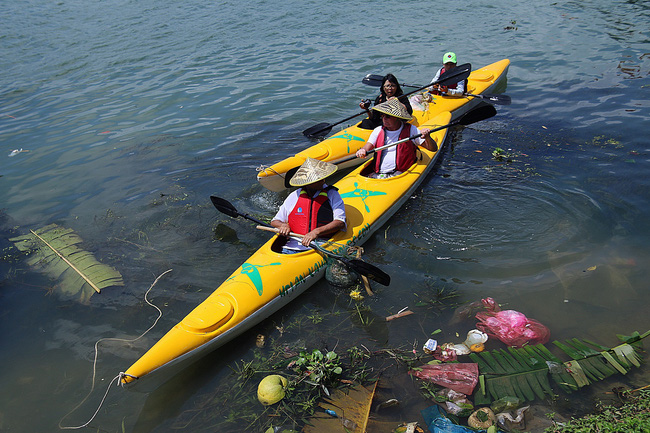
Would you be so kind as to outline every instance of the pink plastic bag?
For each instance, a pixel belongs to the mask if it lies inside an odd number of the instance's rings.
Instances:
[[[460,393],[467,395],[471,395],[478,380],[478,364],[474,363],[450,363],[446,364],[424,365],[418,368],[422,369],[416,371],[412,370],[408,373],[424,380],[427,380]]]
[[[487,298],[482,300],[485,310],[476,314],[476,317],[479,321],[475,327],[480,330],[510,346],[515,347],[521,347],[527,344],[543,344],[549,341],[550,336],[550,332],[548,328],[536,320],[527,318],[524,314],[513,310],[501,310],[496,302],[491,298]]]

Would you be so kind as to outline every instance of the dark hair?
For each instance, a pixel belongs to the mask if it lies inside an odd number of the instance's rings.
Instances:
[[[399,83],[397,79],[394,75],[389,73],[390,74],[385,75],[383,78],[380,90],[381,93],[385,98],[386,96],[384,89],[384,85],[387,81],[391,83],[396,85],[396,91],[395,96],[400,96],[404,93],[403,92]]]

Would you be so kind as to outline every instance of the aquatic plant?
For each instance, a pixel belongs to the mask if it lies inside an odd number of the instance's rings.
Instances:
[[[644,432],[650,430],[650,389],[638,389],[621,393],[622,404],[620,406],[608,405],[600,409],[599,413],[591,414],[577,419],[573,419],[564,424],[555,423],[554,414],[549,414],[549,418],[554,421],[554,426],[550,427],[545,430],[546,433],[588,433],[596,431],[603,433],[634,432]]]

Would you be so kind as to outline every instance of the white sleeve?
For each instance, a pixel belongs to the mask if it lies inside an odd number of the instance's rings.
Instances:
[[[454,89],[448,89],[446,93],[447,95],[454,96],[463,96],[463,95],[465,91],[465,81],[463,80],[458,82],[456,88]]]
[[[376,147],[377,145],[377,143],[376,143],[379,133],[380,132],[382,127],[380,126],[373,130],[367,141],[372,144]]]
[[[283,223],[287,223],[289,214],[294,208],[301,190],[301,187],[291,193],[285,200],[281,206],[277,213],[272,220],[277,220]]]
[[[431,83],[432,83],[436,82],[439,78],[440,77],[442,68],[440,69],[439,69],[434,77],[431,81]]]
[[[410,124],[411,127],[410,130],[409,136],[412,136],[417,134],[421,134],[420,130],[414,125]],[[413,140],[412,140],[415,144],[420,145],[425,141],[423,138],[419,137]]]
[[[333,211],[333,219],[341,221],[345,223],[347,228],[345,209],[344,203],[338,191],[332,188],[333,189],[328,190],[328,198],[332,207]]]

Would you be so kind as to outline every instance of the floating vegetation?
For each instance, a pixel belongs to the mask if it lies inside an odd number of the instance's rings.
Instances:
[[[624,343],[611,349],[587,340],[572,339],[564,342],[554,341],[553,343],[574,360],[563,362],[555,356],[543,345],[534,345],[521,348],[512,348],[469,354],[470,359],[478,364],[481,372],[480,388],[475,394],[475,404],[488,404],[492,401],[509,396],[515,396],[525,402],[554,395],[548,376],[565,392],[570,393],[580,388],[618,373],[625,374],[633,367],[640,367],[641,358],[634,349],[634,345],[650,334],[649,330],[644,336],[636,333],[629,337],[619,336]]]
[[[279,345],[274,347],[269,356],[265,357],[259,349],[255,350],[254,359],[236,364],[230,377],[223,380],[218,388],[208,396],[202,397],[196,407],[186,411],[178,417],[172,428],[176,429],[189,428],[195,431],[205,425],[209,425],[221,432],[258,431],[262,432],[271,427],[281,426],[298,429],[307,424],[309,418],[316,413],[323,414],[323,409],[318,407],[325,402],[324,398],[338,399],[341,395],[349,395],[341,391],[360,381],[368,382],[368,368],[364,362],[369,357],[359,348],[350,349],[342,356],[331,350],[312,349],[296,353],[286,345]],[[263,378],[279,376],[283,377],[281,391],[277,388],[277,396],[263,393],[264,407],[258,400],[258,385]]]
[[[431,281],[427,281],[423,288],[418,289],[418,292],[414,293],[416,299],[415,306],[429,309],[433,311],[438,315],[448,309],[457,308],[459,304],[458,299],[460,295],[455,288],[437,283],[432,283]]]
[[[603,135],[593,137],[593,139],[590,144],[594,146],[601,147],[613,147],[617,149],[623,148],[625,146],[621,142],[613,138],[607,138]]]
[[[554,413],[548,414],[554,425],[546,429],[545,432],[552,433],[592,433],[596,427],[602,433],[634,432],[645,431],[650,424],[650,389],[640,388],[641,389],[619,392],[618,396],[621,401],[618,405],[609,405],[599,408],[598,413],[592,414],[579,419],[573,419],[565,423],[556,422]]]
[[[516,27],[516,20],[511,20],[509,26],[504,27],[504,30],[518,30],[518,27]]]
[[[18,250],[28,255],[27,263],[50,277],[59,281],[55,289],[69,297],[79,296],[79,301],[86,304],[95,292],[100,293],[101,289],[113,286],[124,286],[121,274],[115,269],[96,260],[92,254],[78,247],[82,240],[72,229],[66,229],[55,224],[51,224],[35,231],[30,230],[31,234],[17,237],[10,239]]]

